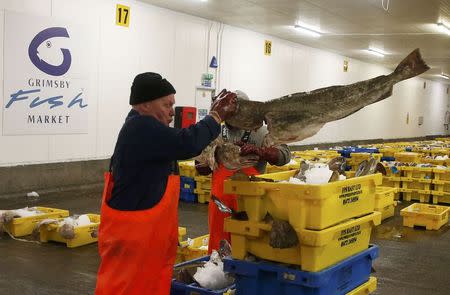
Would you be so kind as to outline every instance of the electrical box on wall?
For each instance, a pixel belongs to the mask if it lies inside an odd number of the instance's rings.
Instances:
[[[210,87],[198,86],[196,87],[195,98],[195,105],[197,109],[197,120],[200,120],[204,118],[209,112],[213,95],[215,94],[215,88]]]
[[[194,107],[178,106],[180,107],[175,107],[175,114],[174,127],[177,128],[186,128],[190,126],[191,125],[196,123],[196,108]]]

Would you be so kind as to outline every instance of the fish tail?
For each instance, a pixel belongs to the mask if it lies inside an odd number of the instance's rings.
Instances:
[[[416,76],[425,72],[430,68],[425,62],[422,57],[418,48],[411,52],[408,56],[402,60],[396,68],[393,74],[398,77],[399,81],[408,79]]]

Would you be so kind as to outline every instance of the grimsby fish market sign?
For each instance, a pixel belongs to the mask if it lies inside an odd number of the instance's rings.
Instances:
[[[89,54],[85,38],[85,30],[80,26],[56,23],[50,19],[45,19],[6,11],[5,16],[4,85],[3,108],[3,135],[68,134],[88,133],[88,112],[89,106],[87,86],[87,73],[89,66],[83,58]]]

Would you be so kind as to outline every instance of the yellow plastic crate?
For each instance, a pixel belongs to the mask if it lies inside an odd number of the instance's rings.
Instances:
[[[389,177],[383,176],[382,186],[385,187],[391,187],[396,189],[396,190],[394,194],[394,198],[395,200],[399,200],[400,199],[400,195],[401,193],[399,189],[401,188],[401,183],[402,185],[401,178],[399,177]]]
[[[412,190],[427,190],[427,191],[431,190],[431,186],[432,180],[430,179],[410,178],[401,177],[402,183],[402,188]]]
[[[341,156],[340,155],[337,151],[333,150],[306,150],[304,151],[296,151],[292,152],[293,156],[296,158],[301,158],[305,160],[313,160],[317,158],[331,159],[337,157]]]
[[[383,207],[377,208],[374,210],[381,213],[381,219],[382,221],[386,219],[395,215],[395,207],[397,206],[397,202],[395,200],[394,202],[390,204]]]
[[[206,190],[194,189],[194,193],[197,194],[198,203],[203,203],[201,204],[208,203],[209,203],[211,195],[211,191],[210,190]]]
[[[383,147],[378,149],[379,151],[383,156],[384,157],[395,157],[395,153],[401,152],[405,149],[404,148],[398,147]]]
[[[450,150],[448,149],[443,148],[439,149],[431,149],[430,151],[430,155],[433,157],[439,156],[443,156],[447,155],[448,157],[450,154]]]
[[[208,190],[210,191],[211,189],[211,176],[195,176],[194,179],[196,183],[196,188],[203,191]]]
[[[446,181],[450,181],[450,169],[446,168],[445,169],[439,168],[433,168],[434,180]]]
[[[402,173],[402,177],[408,178],[427,179],[433,179],[433,168],[431,167],[424,167],[404,166],[399,166],[398,168]]]
[[[58,218],[65,217],[69,216],[69,211],[60,209],[44,207],[34,207],[38,210],[45,213],[39,215],[27,217],[18,218],[14,218],[10,223],[5,225],[6,229],[10,233],[15,237],[19,237],[29,235],[32,233],[34,228],[35,228],[36,224],[45,219]]]
[[[196,169],[195,168],[195,162],[193,161],[180,161],[178,162],[179,168],[180,176],[183,176],[193,178],[199,175]]]
[[[449,211],[450,207],[446,206],[431,205],[425,204],[415,203],[405,208],[400,211],[400,215],[403,216],[403,225],[409,227],[420,226],[424,226],[428,230],[437,230],[444,225],[448,223],[448,219]]]
[[[438,165],[442,166],[445,165],[445,160],[434,159],[430,158],[422,158],[421,163],[431,164],[434,165]]]
[[[72,239],[66,239],[61,236],[59,232],[60,228],[59,224],[50,224],[44,225],[40,227],[40,241],[43,242],[53,241],[58,242],[65,243],[68,248],[73,248],[97,242],[98,240],[98,229],[100,222],[100,215],[96,214],[88,214],[91,224],[83,226],[79,226],[74,228],[75,237]],[[57,221],[61,221],[65,218],[58,218]]]
[[[373,293],[376,290],[377,286],[377,281],[376,277],[370,277],[368,281],[351,291],[346,294],[347,295],[365,295]]]
[[[326,228],[348,219],[373,212],[375,204],[375,188],[382,182],[382,174],[375,174],[324,184],[298,184],[274,182],[255,182],[228,180],[224,182],[224,193],[238,194],[238,207],[240,211],[246,211],[250,221],[259,222],[264,218],[267,212],[276,218],[288,221],[296,230],[305,228],[319,230]],[[260,177],[276,180],[287,180],[299,171],[295,170],[284,172],[260,175]]]
[[[412,163],[410,162],[416,163],[420,163],[421,157],[423,156],[419,153],[413,152],[398,152],[394,154],[394,156],[396,161],[399,162]]]
[[[186,235],[187,231],[188,230],[184,227],[178,227],[178,238],[179,242],[182,242],[185,235]]]
[[[377,161],[381,161],[382,154],[380,153],[351,153],[351,158],[347,159],[347,164],[353,167],[352,168],[351,170],[356,170],[356,169],[360,163],[371,158],[372,157],[376,159]]]
[[[346,178],[351,178],[355,177],[355,175],[356,171],[347,171],[345,172]]]
[[[403,200],[408,201],[417,200],[421,202],[422,203],[428,203],[431,195],[431,191],[406,189],[402,188],[400,188],[399,191],[402,192]]]
[[[450,193],[445,192],[433,191],[432,192],[433,204],[443,203],[450,204]]]
[[[375,198],[375,208],[383,208],[393,203],[394,201],[394,197],[397,190],[395,188],[378,186],[376,189]]]
[[[377,212],[372,213],[359,218],[351,219],[347,221],[320,231],[315,230],[301,229],[296,231],[300,242],[300,246],[284,249],[278,249],[272,248],[269,244],[269,240],[271,225],[262,222],[240,221],[229,218],[225,219],[225,223],[224,227],[225,231],[231,233],[232,247],[232,256],[236,259],[244,259],[248,252],[263,259],[290,264],[300,265],[303,271],[317,272],[368,248],[372,227],[381,224],[381,213]]]
[[[438,191],[441,192],[450,193],[450,181],[433,180],[434,187],[434,191]]]
[[[177,249],[177,254],[176,263],[179,263],[195,259],[196,258],[202,257],[207,255],[209,239],[209,235],[210,234],[198,237],[191,240],[191,244],[186,241],[181,242]]]

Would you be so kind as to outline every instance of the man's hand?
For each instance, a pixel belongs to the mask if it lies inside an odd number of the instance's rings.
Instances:
[[[260,148],[254,145],[240,142],[239,142],[235,144],[239,146],[240,146],[241,150],[240,155],[243,156],[253,154],[258,155],[260,160],[263,160],[268,162],[273,165],[279,162],[280,155],[280,151],[277,148],[273,147],[268,147]]]
[[[218,95],[213,98],[213,105],[212,103],[210,114],[214,117],[220,121],[224,121],[231,117],[236,111],[237,107],[237,103],[236,94],[225,89],[223,89]]]

